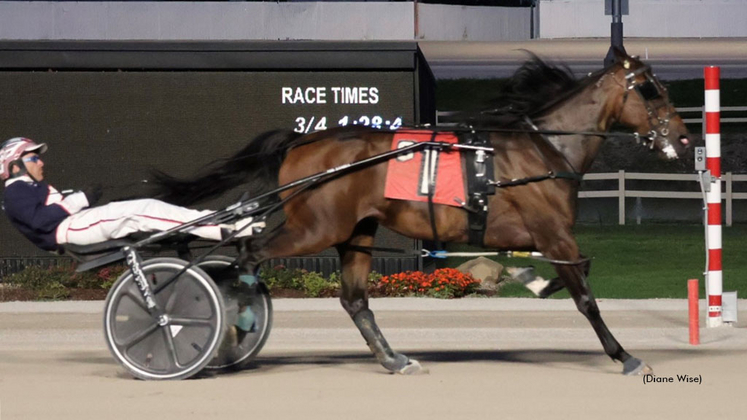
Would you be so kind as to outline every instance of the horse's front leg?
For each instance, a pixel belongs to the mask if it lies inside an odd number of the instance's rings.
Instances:
[[[601,342],[606,354],[613,359],[623,363],[623,375],[635,375],[652,373],[652,369],[644,362],[627,353],[612,334],[601,317],[600,311],[584,274],[583,263],[575,265],[555,265],[556,271],[571,295],[578,309],[589,321]],[[554,238],[550,241],[550,245],[539,250],[546,256],[552,259],[568,261],[577,261],[581,258],[575,240],[568,231],[559,238]]]
[[[424,373],[428,372],[417,361],[392,350],[376,323],[373,312],[369,309],[368,298],[368,277],[371,267],[372,256],[370,252],[358,249],[352,249],[351,246],[368,247],[373,245],[377,223],[372,220],[364,220],[356,227],[355,232],[349,241],[337,246],[342,264],[342,292],[340,300],[343,307],[350,316],[364,338],[369,347],[383,367],[394,373],[409,374]]]

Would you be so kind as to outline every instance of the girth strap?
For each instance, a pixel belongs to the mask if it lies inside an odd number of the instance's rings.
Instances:
[[[435,148],[427,147],[424,152],[426,157],[425,167],[422,170],[430,172],[426,174],[428,180],[427,191],[428,207],[430,223],[432,231],[434,244],[436,249],[442,249],[443,245],[440,240],[438,233],[433,199],[435,194],[437,173],[438,169],[438,155],[440,152],[440,148]],[[432,131],[431,142],[435,142],[438,132]]]

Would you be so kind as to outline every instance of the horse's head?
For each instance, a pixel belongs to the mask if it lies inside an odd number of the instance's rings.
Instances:
[[[689,145],[688,130],[669,99],[668,91],[659,81],[652,72],[650,67],[636,58],[628,56],[624,53],[616,49],[615,53],[617,62],[612,68],[617,85],[623,88],[614,106],[617,122],[632,128],[642,136],[646,136],[648,140],[643,141],[652,148],[658,149],[661,155],[667,159],[677,159]]]

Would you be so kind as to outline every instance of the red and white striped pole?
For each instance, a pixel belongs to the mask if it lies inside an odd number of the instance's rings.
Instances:
[[[720,92],[719,88],[720,67],[709,66],[704,69],[705,87],[705,98],[706,128],[705,132],[706,154],[706,168],[710,171],[712,178],[710,190],[707,194],[708,217],[707,224],[708,265],[706,279],[706,289],[708,306],[707,327],[717,327],[723,325],[722,312],[722,236],[721,203],[720,130]]]

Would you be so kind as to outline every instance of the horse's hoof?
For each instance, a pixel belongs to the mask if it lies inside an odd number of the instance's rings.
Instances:
[[[428,374],[429,370],[423,367],[418,361],[413,359],[409,359],[406,365],[402,368],[397,371],[397,373],[405,375],[413,375]]]
[[[641,360],[633,357],[632,357],[624,362],[623,371],[622,373],[627,376],[644,375],[653,374],[653,369]]]

